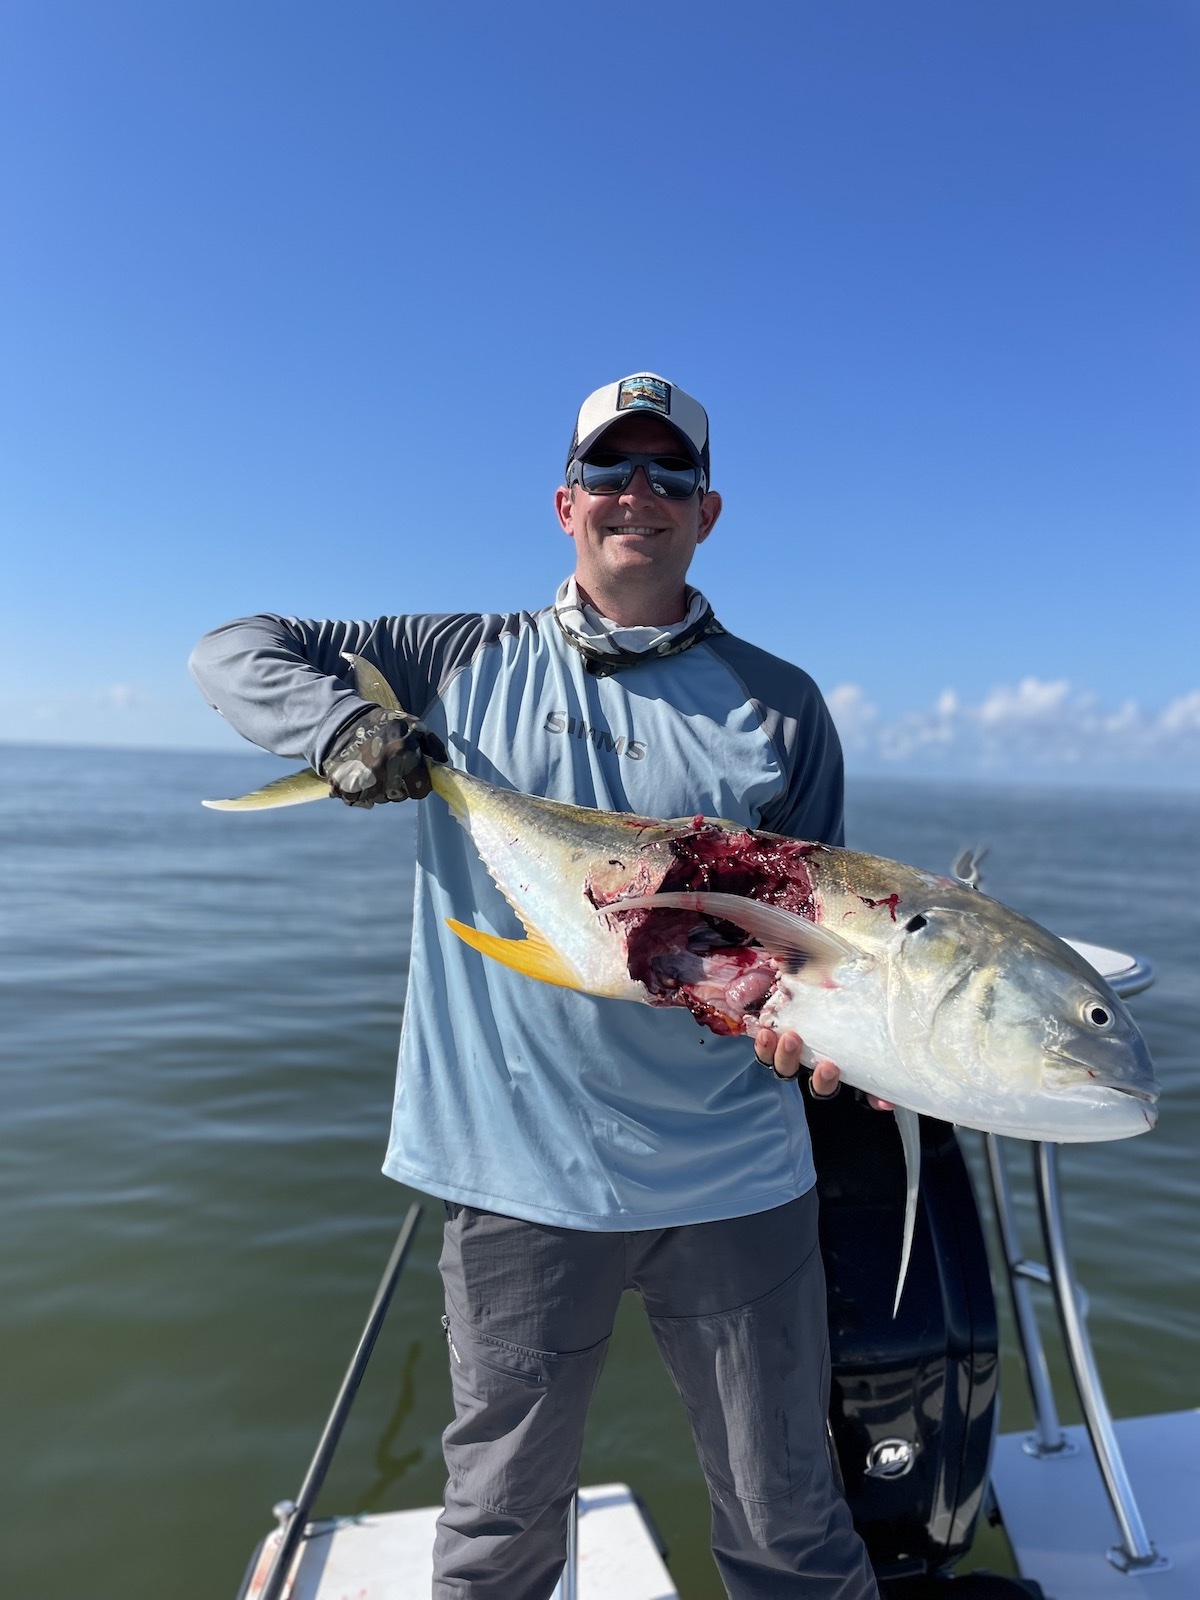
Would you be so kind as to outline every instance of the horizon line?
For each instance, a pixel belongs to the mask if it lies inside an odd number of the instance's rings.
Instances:
[[[861,765],[847,758],[845,769],[846,782],[873,781],[944,786],[963,785],[975,788],[989,787],[1079,792],[1152,793],[1200,796],[1200,772],[1173,780],[1162,776],[1123,779],[1106,773],[1086,776],[1079,772],[1027,774],[929,771],[921,772],[881,767],[877,761]],[[0,738],[0,749],[27,750],[87,751],[116,755],[161,755],[185,757],[216,756],[244,759],[259,757],[282,763],[300,763],[303,758],[281,756],[246,741],[242,746],[125,745],[112,743],[92,744],[33,739]]]

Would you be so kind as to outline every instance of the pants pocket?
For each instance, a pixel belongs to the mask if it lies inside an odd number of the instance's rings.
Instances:
[[[451,1311],[443,1318],[456,1416],[443,1435],[446,1462],[457,1496],[485,1509],[525,1515],[563,1499],[575,1486],[587,1412],[607,1348],[607,1338],[587,1349],[562,1353],[532,1349],[480,1334]]]

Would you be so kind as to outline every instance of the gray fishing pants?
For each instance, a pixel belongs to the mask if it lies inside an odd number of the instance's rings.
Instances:
[[[832,1476],[826,1438],[829,1368],[825,1283],[816,1232],[816,1191],[777,1209],[743,1218],[652,1231],[594,1232],[556,1228],[450,1205],[441,1260],[456,1418],[442,1436],[449,1477],[434,1548],[434,1600],[547,1600],[563,1567],[568,1503],[577,1483],[585,1421],[623,1290],[634,1289],[646,1308],[657,1344],[685,1404],[710,1492],[714,1555],[731,1600],[878,1600],[870,1565]]]

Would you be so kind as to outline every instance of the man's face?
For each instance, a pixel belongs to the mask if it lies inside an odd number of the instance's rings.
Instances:
[[[721,510],[720,496],[713,492],[695,494],[685,501],[669,499],[655,494],[640,466],[621,494],[591,495],[578,483],[572,489],[560,488],[555,501],[561,524],[576,545],[576,579],[583,589],[613,620],[631,622],[631,616],[616,616],[615,603],[628,613],[643,604],[660,613],[669,600],[678,615],[647,615],[647,624],[681,620],[684,580],[697,545],[707,537]],[[686,453],[675,430],[658,417],[634,414],[612,425],[596,447],[608,451],[678,456]]]

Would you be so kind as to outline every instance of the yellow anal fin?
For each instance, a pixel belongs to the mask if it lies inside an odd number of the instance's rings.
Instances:
[[[567,960],[535,930],[523,939],[508,939],[482,932],[448,917],[447,926],[469,946],[484,955],[528,977],[560,987],[583,990],[580,976]]]

